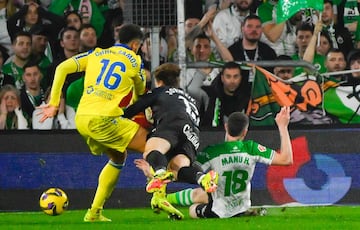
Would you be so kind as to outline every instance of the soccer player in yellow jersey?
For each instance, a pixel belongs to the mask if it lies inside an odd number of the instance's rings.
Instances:
[[[91,207],[86,214],[84,218],[85,222],[102,221],[112,221],[102,215],[103,206],[106,200],[111,194],[115,186],[127,155],[126,149],[128,148],[136,151],[143,152],[146,141],[147,131],[136,123],[126,118],[122,118],[123,112],[121,108],[127,106],[133,99],[145,92],[145,85],[146,81],[145,77],[142,73],[142,65],[140,56],[136,55],[143,38],[143,34],[139,26],[132,24],[127,24],[122,27],[119,32],[119,43],[107,49],[102,49],[98,48],[72,57],[59,64],[56,70],[51,92],[51,98],[50,102],[42,107],[42,121],[49,117],[56,115],[59,104],[61,91],[66,77],[69,73],[85,71],[84,86],[84,91],[77,110],[75,120],[77,129],[88,145],[92,154],[96,155],[107,154],[110,159],[101,172],[99,176],[99,182],[95,196]]]

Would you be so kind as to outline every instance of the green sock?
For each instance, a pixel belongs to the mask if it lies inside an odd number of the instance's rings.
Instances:
[[[192,191],[194,190],[190,188],[188,189],[183,190],[173,193],[167,194],[167,200],[172,204],[174,204],[184,206],[188,206],[192,204],[193,204],[192,195]]]

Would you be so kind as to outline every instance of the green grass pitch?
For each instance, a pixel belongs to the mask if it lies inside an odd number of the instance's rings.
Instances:
[[[142,230],[151,229],[160,230],[167,229],[172,230],[179,229],[183,230],[192,229],[227,229],[231,230],[240,229],[299,229],[303,230],[312,229],[342,229],[359,229],[360,225],[360,206],[313,206],[309,207],[273,207],[267,208],[267,216],[245,217],[222,219],[190,219],[187,208],[179,208],[185,215],[184,220],[170,220],[165,213],[156,214],[149,208],[119,209],[106,209],[103,214],[112,219],[112,222],[102,223],[86,223],[81,220],[87,210],[69,210],[58,216],[49,216],[40,211],[38,212],[0,212],[0,229],[70,229],[74,230],[109,229],[119,229],[123,230],[134,229]]]

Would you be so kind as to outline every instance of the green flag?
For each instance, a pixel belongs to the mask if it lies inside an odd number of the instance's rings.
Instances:
[[[256,73],[254,81],[252,87],[251,98],[248,109],[247,113],[249,116],[250,126],[272,126],[276,124],[274,119],[277,113],[280,109],[280,105],[277,102],[275,98],[269,85],[267,77],[266,78],[265,74],[269,73],[265,70],[256,66]]]
[[[316,10],[322,11],[324,2],[323,0],[279,0],[276,7],[277,24],[287,20],[300,10],[306,8],[312,8]]]
[[[338,118],[339,121],[344,124],[360,124],[360,98],[359,96],[360,86],[352,87],[354,86],[339,86],[335,87],[328,88],[325,92],[324,97],[324,107],[327,113],[329,113]]]

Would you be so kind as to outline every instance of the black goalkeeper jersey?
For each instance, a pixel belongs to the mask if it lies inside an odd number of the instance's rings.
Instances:
[[[199,113],[196,106],[196,101],[189,95],[179,88],[165,87],[158,87],[149,92],[141,97],[138,101],[126,109],[124,113],[123,117],[130,118],[143,111],[147,108],[151,107],[155,127],[162,121],[175,121],[183,120],[191,121],[197,128],[199,125]]]

